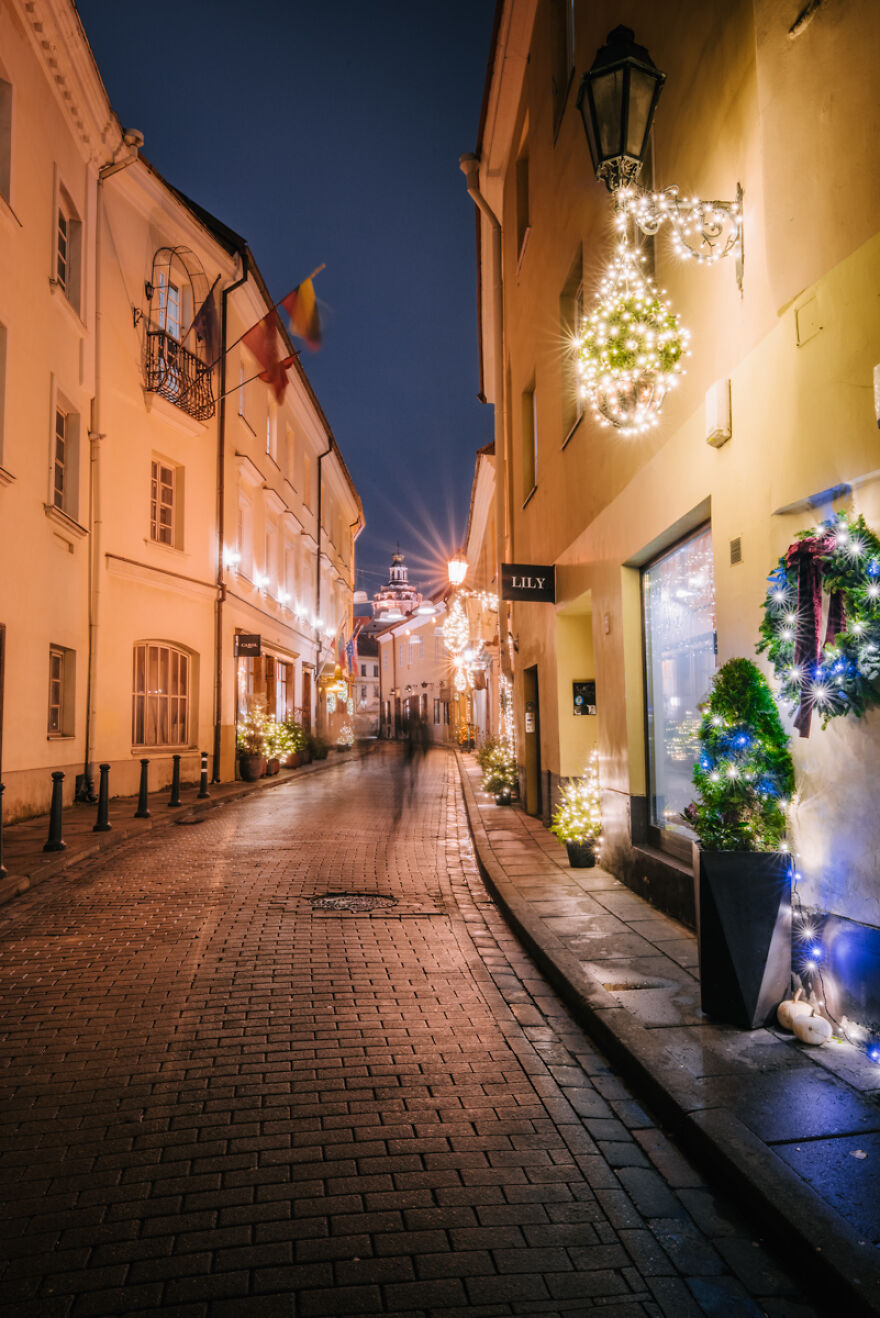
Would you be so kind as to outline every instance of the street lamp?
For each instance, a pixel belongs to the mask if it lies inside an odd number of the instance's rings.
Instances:
[[[456,552],[448,562],[448,578],[451,585],[456,588],[461,586],[465,579],[468,568],[468,562],[462,550],[457,550]]]
[[[610,193],[635,182],[641,168],[656,106],[666,75],[657,69],[646,49],[635,43],[633,30],[619,25],[609,34],[581,83],[577,104],[581,114],[596,177],[604,182]]]
[[[742,190],[739,185],[733,202],[681,197],[678,187],[668,187],[658,193],[642,191],[636,185],[647,146],[654,113],[666,76],[655,66],[647,50],[635,42],[633,30],[620,25],[611,32],[581,82],[577,104],[580,111],[596,178],[603,181],[613,196],[620,223],[631,217],[645,235],[655,235],[665,220],[670,222],[676,254],[710,264],[733,252],[737,252],[737,284],[742,289]]]

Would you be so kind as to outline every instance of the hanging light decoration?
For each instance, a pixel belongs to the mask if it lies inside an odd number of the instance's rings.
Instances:
[[[454,678],[454,687],[457,692],[462,693],[467,690],[468,684],[464,669],[456,666]]]
[[[443,638],[446,648],[453,657],[459,656],[468,644],[469,638],[469,626],[466,612],[460,597],[456,596],[448,613],[443,625]]]
[[[623,435],[638,434],[656,425],[667,392],[683,373],[682,358],[688,354],[689,334],[643,268],[644,258],[627,237],[625,211],[618,216],[619,243],[613,261],[601,284],[594,309],[585,320],[575,341],[582,391],[602,425],[613,425]]]

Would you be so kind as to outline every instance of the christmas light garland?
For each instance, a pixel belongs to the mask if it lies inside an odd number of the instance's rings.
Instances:
[[[859,718],[870,708],[880,703],[880,541],[860,516],[853,519],[843,512],[800,534],[769,576],[758,652],[766,651],[778,682],[778,697],[798,712],[795,721],[803,737],[809,734],[810,714],[814,708],[826,727],[831,718],[851,714]]]

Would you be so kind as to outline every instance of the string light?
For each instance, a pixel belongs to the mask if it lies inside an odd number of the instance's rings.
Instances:
[[[615,426],[623,435],[639,434],[656,425],[667,391],[675,385],[683,370],[680,359],[688,353],[689,335],[643,268],[645,258],[626,240],[624,212],[618,219],[620,238],[613,260],[599,287],[596,305],[581,327],[575,343],[583,396],[589,400],[599,424]]]
[[[631,216],[646,235],[656,234],[663,223],[668,222],[671,226],[673,246],[677,255],[704,264],[714,264],[738,248],[741,242],[742,210],[739,202],[703,201],[694,197],[682,198],[677,187],[671,187],[659,192],[641,192],[633,188],[620,188],[614,197],[622,214]]]
[[[598,759],[598,753],[594,750],[583,775],[568,782],[562,790],[560,800],[554,812],[551,831],[563,841],[596,843],[600,839],[602,830],[600,785]]]

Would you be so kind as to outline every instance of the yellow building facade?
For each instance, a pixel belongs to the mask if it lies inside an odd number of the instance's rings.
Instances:
[[[733,655],[754,658],[769,574],[798,533],[842,508],[880,531],[880,449],[872,385],[880,352],[879,111],[871,55],[880,40],[880,9],[864,0],[842,9],[780,3],[632,4],[623,14],[612,2],[505,0],[499,3],[476,154],[461,161],[479,217],[481,368],[485,396],[495,409],[497,561],[554,566],[557,603],[516,602],[501,609],[515,691],[518,751],[526,809],[547,819],[561,780],[582,772],[592,747],[599,749],[603,790],[604,863],[637,891],[689,923],[694,919],[690,837],[677,815],[694,793],[690,780],[700,708],[715,668]],[[666,76],[638,186],[651,191],[678,186],[686,196],[734,201],[742,188],[742,247],[713,265],[678,258],[666,223],[640,250],[691,338],[686,375],[664,402],[657,427],[633,436],[600,424],[577,390],[575,333],[592,308],[617,243],[613,198],[594,174],[578,103],[580,82],[613,30],[624,21]],[[804,904],[874,935],[880,926],[879,827],[872,799],[880,762],[880,715],[839,718],[792,744],[799,783],[791,834]]]
[[[141,758],[149,758],[151,788],[170,780],[173,754],[180,754],[184,779],[197,776],[201,752],[207,752],[215,780],[235,772],[235,720],[255,704],[280,718],[320,719],[319,677],[333,660],[339,636],[350,635],[355,540],[364,523],[361,504],[327,421],[297,356],[289,369],[283,402],[276,403],[241,337],[273,304],[247,242],[167,183],[141,154],[142,134],[124,130],[112,111],[75,8],[68,0],[49,0],[38,8],[8,0],[0,5],[0,516],[5,550],[0,595],[2,777],[6,819],[48,808],[52,771],[65,772],[64,800],[91,795],[100,762],[109,764],[112,795],[136,791]],[[192,321],[211,296],[228,352]],[[237,654],[237,636],[259,637],[259,654]],[[280,355],[297,352],[278,321]]]

